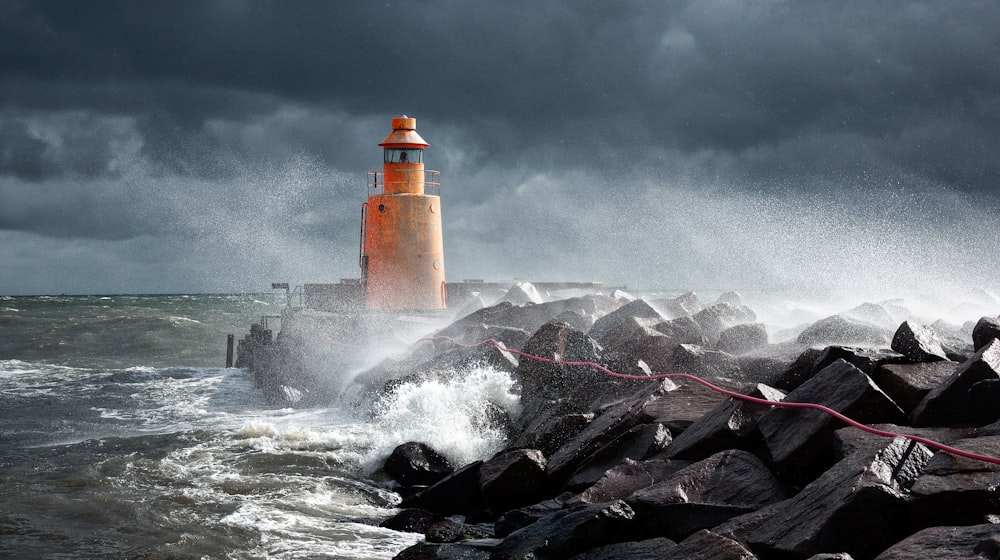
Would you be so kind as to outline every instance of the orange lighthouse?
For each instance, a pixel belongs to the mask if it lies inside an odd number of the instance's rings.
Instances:
[[[433,310],[446,308],[446,292],[440,200],[438,193],[440,186],[439,172],[424,169],[423,149],[429,145],[416,131],[416,119],[404,116],[392,119],[392,131],[379,145],[384,148],[383,171],[369,171],[367,202],[362,206],[361,235],[361,264],[362,287],[367,308],[373,310]]]

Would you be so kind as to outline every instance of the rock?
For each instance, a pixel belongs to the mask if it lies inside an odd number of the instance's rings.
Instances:
[[[483,463],[480,469],[480,487],[487,504],[492,511],[498,513],[533,503],[545,497],[551,492],[546,474],[546,459],[539,450],[514,450],[499,455]]]
[[[957,367],[957,363],[949,361],[935,361],[907,364],[884,364],[874,369],[870,375],[874,382],[907,413],[913,410],[922,399],[933,389],[947,380]]]
[[[613,544],[595,548],[571,558],[571,560],[660,560],[666,552],[677,544],[666,538],[655,538],[641,541],[626,542]]]
[[[738,324],[756,322],[756,315],[750,308],[740,305],[734,305],[727,303],[717,303],[696,313],[692,318],[699,326],[702,332],[713,344],[718,341],[721,332]]]
[[[665,479],[676,472],[688,466],[690,462],[686,461],[655,459],[639,462],[627,459],[619,465],[609,470],[593,485],[578,495],[567,500],[567,505],[578,505],[584,503],[601,503],[626,498],[635,492]]]
[[[388,519],[380,523],[379,526],[397,531],[405,532],[424,533],[436,522],[442,519],[440,515],[424,509],[416,508],[408,508],[400,511],[396,514]]]
[[[891,341],[891,348],[915,362],[923,362],[943,360],[948,360],[947,356],[936,334],[930,328],[910,323],[909,321],[904,321],[897,329]]]
[[[548,473],[551,479],[558,484],[564,483],[573,472],[602,448],[638,424],[649,423],[653,420],[644,411],[646,404],[662,391],[662,383],[651,382],[637,391],[631,396],[622,400],[601,413],[582,431],[566,443],[550,457],[548,464]]]
[[[1000,338],[1000,317],[982,317],[974,326],[972,334],[973,348],[977,352],[991,341]]]
[[[659,558],[663,560],[758,560],[755,555],[741,543],[713,531],[702,530],[695,533],[674,547],[665,550]]]
[[[432,524],[426,532],[425,537],[427,542],[434,543],[453,543],[466,540],[491,538],[492,534],[474,526],[447,519],[442,519]]]
[[[652,302],[653,307],[661,310],[662,314],[668,318],[689,317],[703,310],[703,305],[696,293],[689,292],[678,297],[667,299],[657,299]]]
[[[890,330],[877,327],[868,323],[838,315],[833,315],[816,322],[804,330],[796,339],[799,343],[810,344],[838,344],[876,346],[889,346],[892,335]]]
[[[972,388],[977,382],[1000,379],[1000,339],[995,339],[983,346],[972,358],[961,364],[946,381],[929,392],[910,414],[914,426],[944,425],[949,426],[968,424],[975,425],[982,425],[996,420],[1000,411],[995,405],[985,408],[972,406],[975,402],[970,394]]]
[[[577,412],[587,412],[587,406],[594,399],[607,392],[612,392],[617,380],[590,366],[554,363],[521,357],[515,376],[520,386],[523,411],[522,418],[528,421],[541,410],[560,400],[568,400],[574,405],[570,410]],[[523,352],[547,360],[602,363],[602,349],[593,339],[565,323],[549,322],[542,326],[524,346]]]
[[[494,525],[494,534],[498,537],[503,538],[520,529],[528,526],[542,518],[562,510],[566,500],[557,498],[542,501],[534,504],[508,511],[498,518]]]
[[[750,450],[758,446],[762,441],[757,426],[757,420],[764,413],[769,410],[767,406],[733,398],[728,398],[695,421],[672,441],[663,454],[664,458],[700,460],[727,449],[737,449]],[[784,398],[784,393],[765,385],[758,384],[742,389],[740,393],[769,401],[778,402]]]
[[[663,424],[675,437],[684,431],[694,422],[723,402],[727,397],[693,380],[678,377],[667,390],[656,395],[644,405],[644,414],[653,418],[653,422]],[[722,379],[703,379],[725,389],[737,391],[742,388],[744,384]]]
[[[654,326],[665,321],[662,317],[657,317],[623,317],[616,323],[608,326],[597,340],[602,347],[609,351],[622,351],[636,338],[643,336],[663,336],[653,329]],[[595,331],[592,326],[591,332]]]
[[[404,498],[400,506],[406,508],[422,508],[443,515],[452,515],[456,514],[469,515],[486,509],[487,505],[480,489],[480,471],[483,461],[476,461],[464,466],[435,484],[412,496]]]
[[[994,559],[1000,557],[1000,525],[992,523],[969,526],[942,526],[923,529],[895,544],[876,557],[876,560],[910,560],[916,558],[924,558],[957,560],[964,559],[973,560]]]
[[[911,490],[913,496],[912,515],[915,523],[920,528],[936,525],[954,525],[977,524],[987,521],[988,517],[999,515],[997,489],[1000,485],[1000,465],[939,452],[931,459]],[[982,436],[948,442],[953,446],[966,451],[994,457],[1000,456],[1000,436]]]
[[[735,357],[727,353],[692,344],[680,344],[671,352],[672,371],[686,373],[701,377],[726,378],[740,376],[739,363]]]
[[[903,438],[887,439],[870,436],[877,444],[856,452],[843,459],[792,497],[728,521],[712,530],[744,543],[757,555],[764,558],[804,558],[826,552],[845,552],[860,560],[870,559],[911,532],[905,492],[918,476],[933,454],[928,448]]]
[[[755,455],[739,450],[727,450],[691,465],[677,472],[665,480],[636,492],[625,500],[635,513],[635,519],[647,537],[665,536],[674,540],[682,539],[698,530],[711,528],[735,516],[757,510],[766,505],[788,498],[788,492]]]
[[[528,303],[535,304],[540,304],[544,302],[544,298],[538,291],[533,284],[526,282],[520,282],[512,286],[500,300],[509,302],[515,305],[520,305]]]
[[[386,460],[383,469],[388,475],[401,484],[408,486],[434,484],[453,472],[453,468],[446,458],[439,454],[426,444],[418,442],[407,442],[396,447]]]
[[[514,440],[507,446],[507,450],[529,448],[538,449],[546,456],[550,456],[571,439],[577,435],[592,422],[595,417],[594,413],[571,412],[563,414],[563,411],[569,408],[565,403],[556,403],[556,405],[536,416]]]
[[[777,407],[763,414],[758,421],[758,427],[779,473],[795,482],[804,482],[810,480],[835,462],[830,443],[833,431],[842,426],[841,421],[820,410]],[[862,423],[903,423],[905,416],[898,406],[875,385],[868,376],[846,361],[838,360],[786,395],[784,403],[813,403],[823,405]]]
[[[396,555],[392,560],[489,560],[495,546],[499,541],[495,539],[477,539],[445,544],[421,542],[405,549]]]
[[[614,311],[598,319],[588,333],[591,338],[599,341],[608,333],[635,319],[650,319],[657,323],[667,319],[642,299],[637,299],[620,307]]]
[[[745,324],[736,325],[721,332],[718,341],[717,348],[722,351],[731,354],[741,354],[768,344],[768,334],[766,326],[761,323],[743,323]]]
[[[547,516],[509,535],[495,547],[491,559],[496,560],[531,560],[545,558],[568,558],[594,548],[622,541],[634,514],[625,502],[617,501],[603,504],[585,505],[560,511]]]
[[[777,389],[784,391],[790,391],[796,388],[813,376],[815,372],[814,365],[817,359],[823,350],[816,348],[809,348],[801,354],[777,377],[773,380],[770,385]]]
[[[581,490],[590,486],[598,480],[610,469],[620,464],[626,460],[642,460],[662,451],[667,447],[671,440],[670,432],[661,424],[640,424],[630,429],[601,448],[581,463],[565,486],[569,490]]]

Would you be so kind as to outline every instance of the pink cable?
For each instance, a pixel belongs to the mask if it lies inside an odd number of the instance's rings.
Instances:
[[[591,367],[611,376],[626,379],[647,381],[672,378],[684,378],[698,383],[714,391],[730,397],[766,406],[818,410],[830,415],[852,426],[869,433],[889,438],[902,437],[954,455],[974,460],[1000,465],[1000,458],[966,451],[917,435],[882,430],[865,425],[825,406],[814,403],[774,401],[758,398],[725,389],[693,375],[685,373],[665,373],[646,375],[634,375],[615,372],[597,363],[586,361],[569,361],[541,357],[505,347],[501,342],[491,338],[472,344],[465,344],[447,336],[423,337],[416,342],[443,340],[464,348],[472,348],[492,343],[497,349],[539,362],[561,365]]]

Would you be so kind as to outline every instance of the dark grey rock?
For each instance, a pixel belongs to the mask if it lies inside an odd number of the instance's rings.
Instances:
[[[618,501],[603,504],[585,505],[560,511],[547,516],[509,535],[494,548],[491,560],[532,560],[546,558],[568,558],[597,547],[623,541],[634,514],[626,503]]]
[[[421,542],[405,549],[396,555],[392,560],[488,560],[494,548],[499,541],[495,539],[477,539],[443,544],[437,543]]]
[[[417,442],[407,442],[396,447],[384,463],[383,470],[395,480],[401,484],[409,486],[418,485],[432,485],[455,471],[447,459],[438,453],[425,443]]]
[[[942,425],[946,426],[963,425],[982,425],[996,420],[1000,411],[1000,407],[992,406],[982,407],[973,405],[978,403],[972,398],[971,390],[977,382],[1000,379],[1000,339],[994,339],[981,348],[973,357],[958,366],[954,373],[944,382],[929,392],[912,411],[911,418],[914,426]]]
[[[660,558],[664,560],[757,560],[757,556],[741,543],[730,538],[708,530],[701,530],[690,536],[676,546],[666,550]]]
[[[585,503],[601,503],[626,498],[635,492],[661,481],[680,470],[690,465],[690,461],[683,461],[659,459],[653,459],[639,462],[627,459],[619,465],[605,472],[604,476],[589,488],[567,500],[567,505],[577,505]]]
[[[494,536],[489,532],[475,526],[448,519],[441,519],[431,525],[427,530],[425,534],[426,541],[432,543],[453,543],[461,541],[479,539],[491,538]]]
[[[740,373],[738,360],[733,356],[727,353],[692,344],[681,344],[675,347],[671,355],[672,370],[690,374],[700,377],[738,377]]]
[[[564,414],[563,411],[571,409],[570,403],[563,401],[558,401],[552,406],[535,416],[518,436],[507,446],[507,450],[525,448],[538,449],[546,456],[550,456],[571,439],[577,435],[593,421],[595,414],[591,413],[570,412]]]
[[[671,433],[661,424],[641,424],[632,428],[599,449],[580,464],[564,487],[571,491],[583,489],[592,485],[598,480],[610,469],[622,463],[628,459],[640,461],[664,450],[671,441]]]
[[[766,325],[762,323],[743,323],[726,329],[720,333],[717,349],[730,354],[741,354],[761,347],[767,344],[769,339]]]
[[[877,556],[875,560],[909,560],[917,558],[959,560],[980,560],[1000,558],[1000,524],[989,523],[970,526],[944,526],[927,528],[905,538]]]
[[[661,560],[664,554],[677,544],[666,538],[655,538],[646,540],[618,543],[599,547],[572,557],[571,560]]]
[[[808,481],[830,466],[836,460],[830,444],[833,431],[842,426],[841,421],[821,410],[777,407],[761,415],[758,421],[758,427],[779,473],[797,483]],[[822,405],[862,423],[903,423],[905,416],[898,406],[875,385],[868,376],[852,365],[842,360],[838,360],[786,395],[784,403],[812,403]]]
[[[480,489],[480,471],[483,461],[476,461],[462,467],[440,481],[416,494],[403,499],[400,506],[406,508],[420,508],[444,515],[460,514],[465,515],[472,514],[486,509],[487,505]]]
[[[593,326],[588,333],[592,339],[599,341],[606,335],[625,325],[633,323],[635,319],[651,319],[656,323],[667,319],[641,298],[626,304],[596,320]]]
[[[653,418],[654,422],[663,424],[675,437],[684,431],[694,422],[723,402],[727,397],[695,381],[684,378],[676,378],[670,389],[656,395],[644,405],[645,414]],[[743,383],[722,379],[702,379],[728,390],[738,391],[743,387]]]
[[[487,504],[492,511],[498,513],[533,503],[545,498],[550,491],[546,474],[546,459],[539,450],[515,450],[503,453],[483,463],[480,469],[480,487]]]
[[[756,314],[749,308],[745,306],[726,303],[717,303],[696,313],[692,318],[700,327],[703,333],[713,344],[717,342],[722,331],[739,324],[752,322],[756,321]]]
[[[635,513],[636,522],[644,529],[644,537],[663,536],[676,540],[682,539],[698,530],[711,528],[728,519],[785,499],[789,495],[785,488],[756,456],[740,450],[728,450],[693,464],[675,473],[665,480],[636,492],[626,500]]]
[[[881,365],[873,370],[870,375],[873,381],[907,413],[913,410],[929,392],[947,380],[954,372],[959,364],[949,361],[935,361],[918,363],[900,364],[890,363]]]
[[[729,536],[745,544],[759,556],[765,558],[804,558],[825,552],[844,552],[859,560],[870,559],[912,532],[906,500],[906,490],[918,476],[933,454],[924,446],[903,438],[888,439],[880,438],[880,443],[854,453],[842,460],[791,498],[729,520],[714,529],[718,533]]]
[[[409,508],[403,509],[393,516],[379,524],[378,526],[402,532],[425,533],[433,524],[442,519],[441,515],[419,508]]]
[[[876,346],[882,347],[889,345],[892,337],[892,331],[861,321],[839,315],[833,315],[816,322],[804,330],[797,338],[798,342],[808,344],[822,344],[827,345],[838,344]]]
[[[915,362],[923,362],[947,360],[947,356],[935,332],[930,328],[904,321],[899,326],[893,336],[891,343],[891,348]]]
[[[672,441],[663,454],[664,457],[677,459],[700,460],[727,449],[737,449],[750,450],[761,444],[761,437],[757,427],[757,420],[764,413],[768,411],[770,407],[730,397],[695,421]],[[758,384],[743,388],[739,393],[774,402],[779,402],[785,397],[784,393],[765,385]]]
[[[992,340],[1000,338],[1000,317],[982,317],[975,325],[972,332],[972,338],[974,350],[978,351],[985,346]]]
[[[520,529],[528,526],[542,518],[563,510],[564,505],[566,500],[558,497],[508,511],[499,517],[494,524],[494,534],[498,537],[503,538]]]
[[[659,310],[668,318],[689,317],[701,311],[704,307],[696,293],[692,292],[688,292],[674,298],[653,300],[652,305]]]
[[[1000,465],[939,452],[931,460],[912,488],[913,501],[912,510],[913,519],[919,528],[935,525],[956,525],[984,523],[990,515],[1000,515],[1000,495],[996,492],[1000,485]],[[948,442],[954,447],[970,452],[995,457],[1000,456],[1000,436],[980,436]]]
[[[600,449],[638,424],[649,423],[653,420],[644,410],[647,403],[663,392],[659,382],[651,382],[617,404],[605,410],[581,432],[566,443],[549,458],[548,467],[549,476],[558,484],[564,483],[574,471]]]

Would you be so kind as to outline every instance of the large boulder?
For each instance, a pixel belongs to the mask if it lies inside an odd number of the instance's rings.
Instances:
[[[650,382],[630,396],[601,412],[590,424],[553,454],[548,460],[548,474],[556,484],[564,484],[575,470],[589,460],[604,447],[635,426],[653,421],[645,410],[646,405],[664,390],[660,382]]]
[[[932,455],[929,449],[904,438],[887,439],[871,436],[872,444],[854,452],[788,499],[732,519],[712,530],[746,544],[754,553],[763,558],[807,558],[815,554],[847,552],[856,560],[868,560],[912,532],[906,500],[908,487],[914,482]]]
[[[758,418],[769,410],[768,406],[730,397],[699,418],[673,440],[664,452],[663,457],[679,459],[699,460],[727,449],[736,449],[751,450],[761,444],[761,437],[757,425]],[[779,402],[785,397],[784,393],[765,385],[757,384],[740,390],[742,394],[773,402]]]
[[[636,492],[626,500],[635,512],[637,522],[646,537],[664,536],[676,540],[681,540],[698,530],[711,528],[732,517],[753,511],[784,499],[790,494],[757,457],[747,452],[736,450],[727,450],[686,467],[660,482]]]
[[[959,364],[949,361],[924,362],[903,364],[889,363],[883,364],[873,370],[870,375],[874,382],[902,408],[904,412],[911,412],[929,392],[946,381],[954,372]]]
[[[997,491],[1000,486],[1000,464],[966,458],[947,453],[937,453],[929,462],[921,475],[912,486],[912,516],[918,526],[975,524],[996,521],[996,516],[1000,514]],[[992,435],[959,439],[948,443],[953,446],[968,452],[994,457],[1000,456],[1000,436]]]
[[[972,332],[973,349],[977,352],[993,340],[1000,338],[1000,317],[982,317],[975,325]]]
[[[761,415],[757,425],[780,474],[796,482],[808,481],[834,463],[837,459],[830,444],[833,431],[843,425],[841,421],[823,411],[812,409],[777,407]],[[857,368],[843,360],[838,360],[786,395],[783,403],[810,403],[822,405],[863,423],[903,423],[905,416],[900,408],[872,382],[870,378]]]
[[[960,365],[948,379],[928,393],[910,414],[913,426],[945,425],[983,425],[997,419],[1000,414],[1000,409],[993,403],[982,403],[975,399],[973,389],[976,384],[984,382],[996,384],[1000,378],[1000,339],[994,339],[981,348],[973,357]]]
[[[540,451],[520,449],[503,453],[483,463],[480,469],[480,487],[487,504],[493,512],[498,513],[533,503],[545,498],[551,492],[546,474],[546,460]]]
[[[756,321],[756,314],[748,307],[741,305],[735,305],[728,303],[717,303],[696,313],[692,318],[701,328],[702,332],[713,344],[718,342],[721,333],[725,330],[736,325]]]
[[[689,317],[703,310],[704,306],[695,292],[689,292],[673,298],[658,299],[652,300],[652,305],[661,311],[661,313],[669,318]]]
[[[634,513],[625,502],[617,501],[601,504],[587,504],[562,510],[547,516],[509,535],[494,548],[491,558],[495,560],[531,560],[545,558],[568,558],[597,547],[624,541]]]
[[[1000,557],[1000,525],[992,522],[970,526],[945,526],[925,528],[895,544],[877,556],[875,560],[911,560],[917,558],[958,560],[962,559],[977,560]]]
[[[671,441],[670,432],[661,424],[640,424],[630,429],[601,448],[582,462],[565,485],[568,490],[575,490],[587,488],[596,482],[610,469],[628,460],[642,460],[652,456],[664,450]]]
[[[889,346],[892,336],[892,331],[872,324],[840,315],[834,315],[815,322],[798,335],[797,339],[798,343],[831,345],[836,344],[874,346]]]
[[[602,348],[591,338],[568,324],[559,322],[550,322],[543,325],[524,346],[523,353],[539,358],[521,357],[515,375],[520,388],[523,411],[522,418],[527,422],[544,409],[561,400],[571,401],[576,412],[585,412],[592,401],[613,388],[619,381],[588,365],[569,365],[563,362],[603,363]]]
[[[480,488],[480,471],[483,461],[476,461],[462,467],[433,485],[415,494],[403,498],[400,507],[407,508],[419,508],[443,515],[453,515],[458,514],[467,515],[477,513],[487,509],[487,505]]]
[[[454,469],[448,460],[426,444],[421,442],[407,442],[396,447],[384,463],[383,470],[396,481],[406,486],[425,485],[434,484],[453,472]]]
[[[767,344],[769,339],[766,326],[762,323],[743,323],[729,328],[721,332],[717,346],[719,350],[732,354],[742,354],[761,347]]]
[[[915,362],[923,362],[945,360],[949,359],[935,332],[930,328],[905,321],[900,324],[891,341],[891,348]]]
[[[646,319],[659,322],[667,319],[642,299],[637,299],[620,307],[614,311],[598,319],[588,333],[594,340],[601,341],[604,336],[635,319]]]
[[[627,459],[619,465],[606,471],[604,475],[590,487],[566,501],[567,505],[577,505],[583,503],[600,503],[627,498],[635,492],[667,478],[673,474],[689,465],[689,461],[654,459],[643,461],[636,461]]]
[[[675,437],[686,430],[689,426],[728,398],[724,395],[691,379],[678,378],[666,385],[666,390],[657,394],[644,405],[644,413],[656,422],[664,425]],[[737,391],[744,387],[742,383],[724,379],[701,379],[724,389]]]

